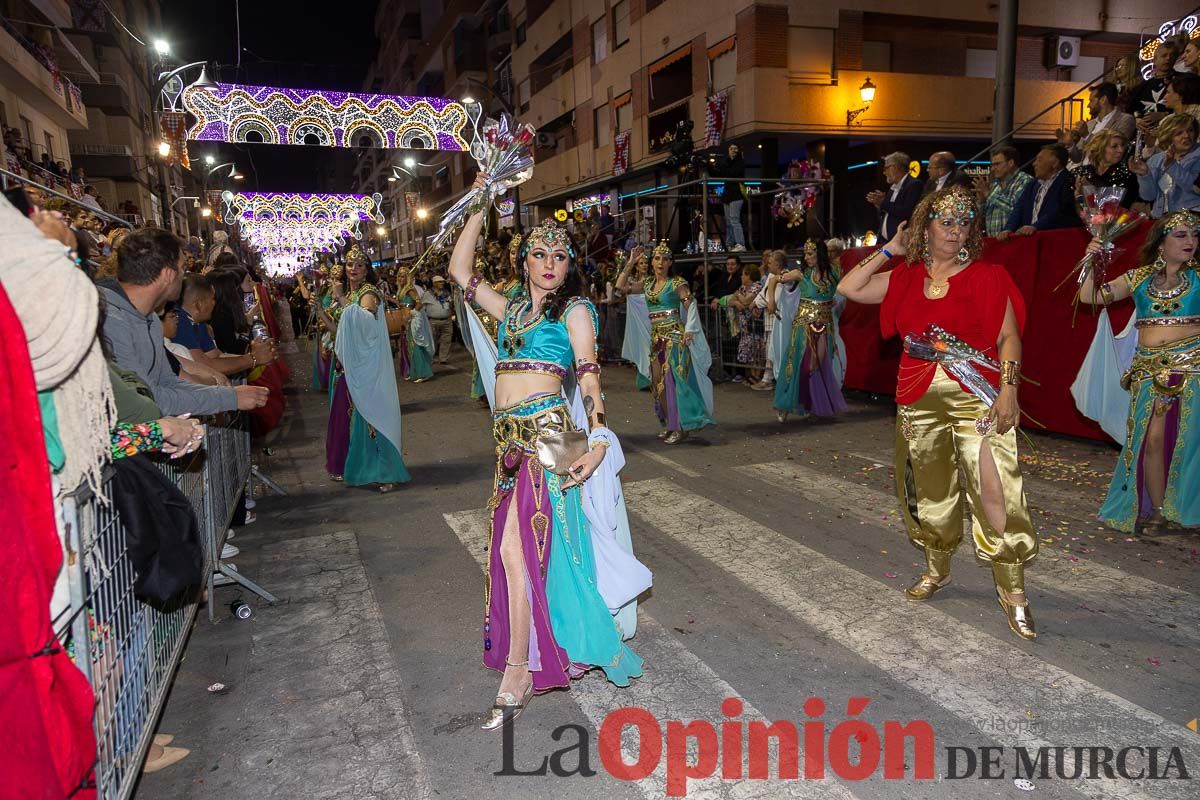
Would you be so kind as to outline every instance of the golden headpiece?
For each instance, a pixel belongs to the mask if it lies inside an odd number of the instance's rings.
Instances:
[[[1186,227],[1195,228],[1200,226],[1200,216],[1195,211],[1187,210],[1180,210],[1168,215],[1164,218],[1162,230],[1165,235],[1177,227]]]
[[[953,188],[933,201],[929,216],[931,220],[946,216],[952,216],[961,221],[969,221],[975,219],[977,212],[975,197],[958,187]]]
[[[531,249],[535,241],[541,243],[550,248],[561,247],[565,249],[572,258],[576,257],[576,250],[566,229],[559,226],[555,220],[547,220],[532,229],[519,250],[522,257]]]
[[[362,265],[369,266],[370,260],[365,252],[358,243],[354,243],[344,257],[347,265]]]
[[[803,248],[806,253],[811,253],[815,254],[818,253],[818,247],[815,241],[810,239],[806,241]]]
[[[655,246],[652,251],[652,256],[659,256],[673,259],[673,253],[667,239],[662,239]]]
[[[523,238],[520,233],[514,233],[510,242],[508,249],[510,257],[514,257],[518,254]]]
[[[337,264],[333,264],[329,269],[329,276],[334,280],[338,280],[341,278],[344,271],[344,266],[339,263]]]

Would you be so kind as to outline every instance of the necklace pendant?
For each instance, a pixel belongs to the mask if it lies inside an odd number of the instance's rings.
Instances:
[[[931,299],[940,299],[948,293],[949,285],[948,283],[942,284],[931,282],[928,288],[928,294]]]

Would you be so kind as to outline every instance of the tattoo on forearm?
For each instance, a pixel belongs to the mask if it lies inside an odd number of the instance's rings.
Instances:
[[[588,395],[584,397],[584,402],[585,413],[589,416],[591,416],[595,409],[595,402],[592,396]]]

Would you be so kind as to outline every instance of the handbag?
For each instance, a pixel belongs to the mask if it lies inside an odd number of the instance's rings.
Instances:
[[[539,462],[544,468],[557,475],[566,476],[571,465],[588,452],[588,438],[585,432],[577,430],[565,430],[553,433],[539,433],[536,442],[536,451]]]

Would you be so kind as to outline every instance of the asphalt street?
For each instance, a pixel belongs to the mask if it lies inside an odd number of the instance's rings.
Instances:
[[[1106,530],[1094,518],[1118,451],[1110,446],[1037,434],[1021,445],[1027,492],[1043,547],[1026,580],[1039,631],[1037,642],[1023,642],[1008,630],[989,579],[966,545],[955,558],[953,585],[927,604],[907,603],[901,590],[920,573],[921,557],[902,534],[892,487],[893,407],[888,399],[851,393],[851,412],[839,420],[776,422],[769,396],[732,383],[716,387],[717,425],[672,448],[659,442],[649,394],[636,391],[630,368],[604,368],[609,424],[621,436],[629,460],[623,476],[637,554],[656,574],[631,645],[647,662],[643,678],[620,690],[594,671],[564,690],[536,697],[508,738],[478,730],[499,682],[480,662],[487,521],[493,459],[488,411],[468,396],[470,368],[462,349],[428,384],[401,383],[405,459],[414,480],[389,495],[332,482],[323,469],[327,398],[308,388],[308,357],[296,359],[287,417],[255,460],[289,495],[258,498],[258,522],[237,531],[237,567],[285,600],[274,607],[231,587],[215,591],[216,624],[199,615],[159,728],[192,753],[179,764],[143,779],[136,795],[145,800],[201,798],[458,798],[512,800],[560,798],[806,798],[874,799],[961,798],[1200,798],[1200,712],[1200,536],[1189,532],[1145,540]],[[799,733],[799,780],[780,780],[788,772],[790,725]],[[228,606],[239,598],[255,607],[250,620],[234,619]],[[780,735],[767,747],[764,730]]]

